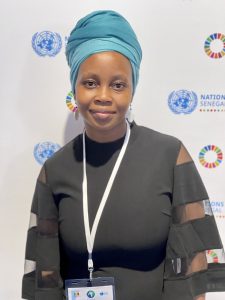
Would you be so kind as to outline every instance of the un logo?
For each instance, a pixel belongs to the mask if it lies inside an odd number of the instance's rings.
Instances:
[[[61,148],[58,144],[50,142],[43,142],[35,145],[34,150],[34,156],[36,160],[39,164],[43,165],[46,160],[52,156],[55,152]]]
[[[87,293],[88,298],[94,298],[95,296],[95,292],[91,290],[90,289]]]
[[[176,114],[189,114],[193,112],[196,109],[198,101],[197,96],[193,91],[181,90],[177,90],[179,91],[174,91],[169,95],[168,100],[168,104],[172,112],[173,112]]]
[[[39,33],[38,32],[33,35],[32,40],[32,46],[35,52],[40,56],[46,56],[53,57],[57,55],[60,51],[62,47],[62,40],[59,34],[57,33],[52,32],[48,31],[43,31]]]

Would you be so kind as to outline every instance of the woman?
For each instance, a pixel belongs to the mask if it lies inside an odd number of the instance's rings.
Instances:
[[[175,138],[126,121],[126,116],[129,110],[138,80],[138,76],[142,53],[136,36],[129,24],[121,15],[113,11],[96,11],[81,19],[71,33],[68,43],[66,53],[71,72],[71,82],[78,109],[84,120],[85,131],[65,146],[46,162],[38,178],[31,211],[31,220],[27,243],[25,271],[23,282],[23,298],[39,300],[62,300],[64,296],[64,280],[71,279],[113,277],[115,281],[115,295],[117,300],[149,299],[182,300],[205,299],[205,292],[225,290],[225,268],[222,259],[223,249],[210,206],[205,188],[190,156],[180,141]],[[221,255],[218,262],[207,263],[206,252],[215,249]]]

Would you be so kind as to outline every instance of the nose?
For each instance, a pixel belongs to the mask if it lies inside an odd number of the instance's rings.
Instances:
[[[100,105],[111,105],[112,101],[111,92],[109,87],[104,85],[105,86],[100,86],[97,90],[96,94],[94,98],[94,100],[95,104]]]

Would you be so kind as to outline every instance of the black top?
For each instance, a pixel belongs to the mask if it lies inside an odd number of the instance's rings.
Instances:
[[[213,216],[208,212],[193,218],[196,204],[207,203],[208,196],[193,162],[189,161],[176,165],[181,147],[180,141],[170,136],[161,134],[152,130],[132,124],[129,144],[114,182],[97,229],[93,253],[94,269],[93,277],[110,276],[115,277],[116,295],[117,300],[155,299],[160,300],[193,300],[194,296],[208,291],[225,290],[225,284],[222,279],[225,274],[223,263],[209,263],[207,272],[201,257],[203,251],[211,249],[222,249],[222,247]],[[82,136],[81,134],[46,161],[43,171],[46,179],[38,181],[31,212],[37,216],[39,226],[29,228],[26,257],[27,261],[36,261],[36,268],[24,276],[24,284],[23,295],[25,299],[44,300],[62,300],[63,284],[64,279],[88,278],[87,262],[88,256],[85,236],[82,203],[82,187],[83,171]],[[99,143],[86,138],[88,198],[90,226],[92,226],[100,201],[123,143],[124,137],[116,141],[107,143]],[[192,209],[192,213],[187,214],[187,220],[180,218],[180,209]],[[199,260],[198,269],[194,268],[193,259]],[[34,255],[34,242],[37,255]]]

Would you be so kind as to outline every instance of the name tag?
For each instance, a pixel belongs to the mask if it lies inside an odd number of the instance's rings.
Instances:
[[[115,291],[114,278],[110,277],[101,277],[97,278],[93,278],[90,282],[90,279],[79,279],[67,280],[65,281],[65,285],[67,300],[92,300],[90,299],[97,300],[115,300]]]

